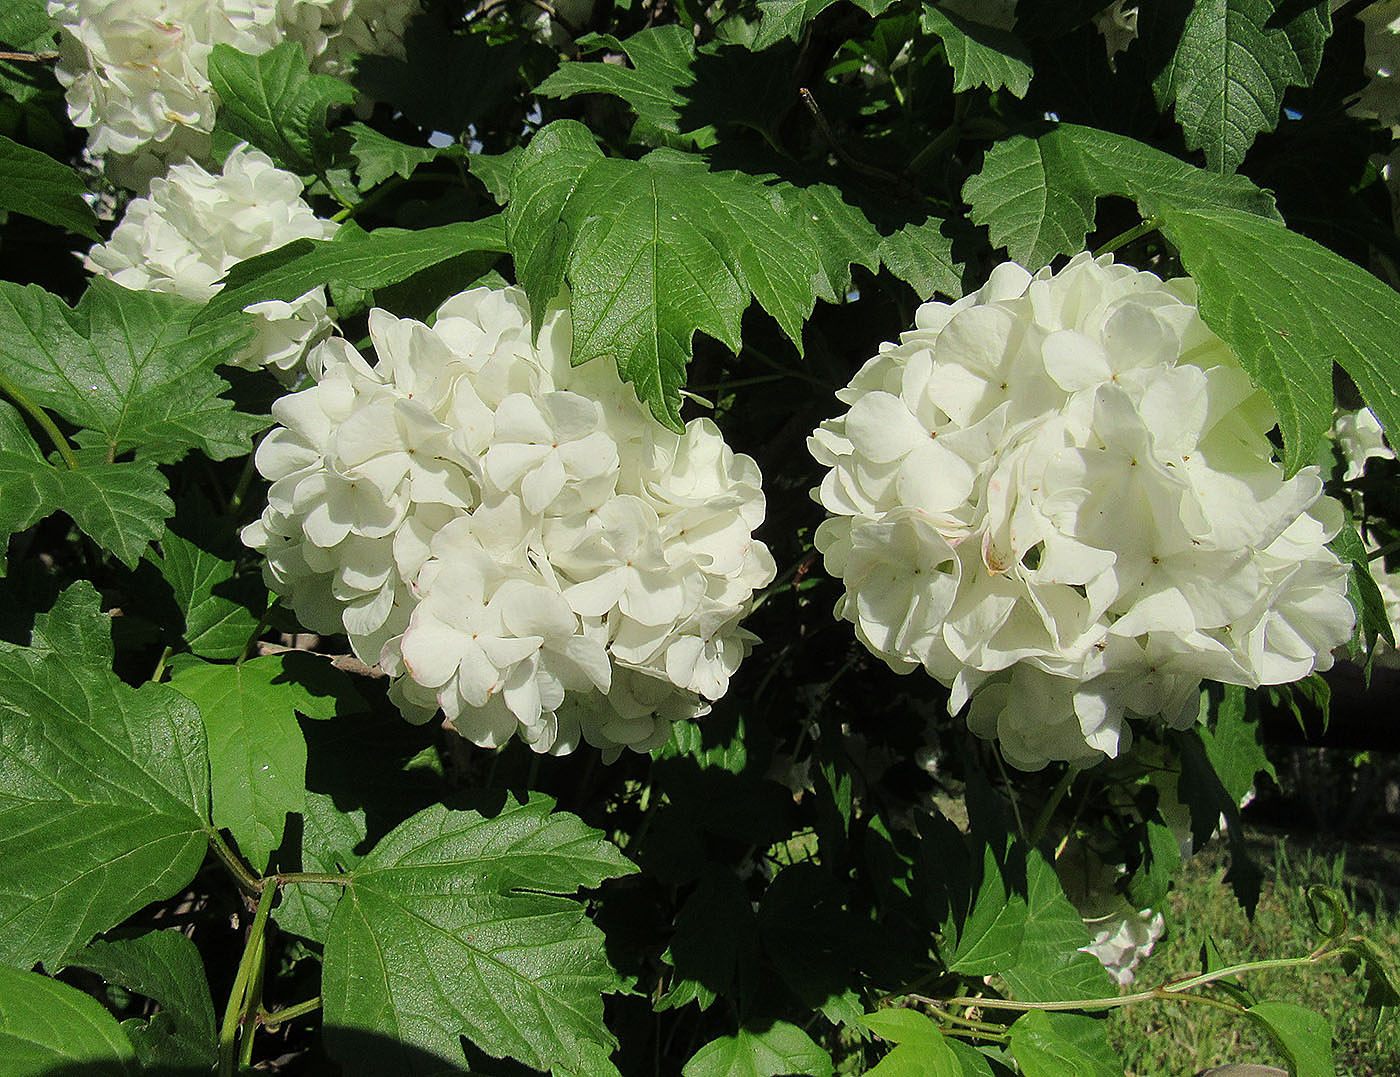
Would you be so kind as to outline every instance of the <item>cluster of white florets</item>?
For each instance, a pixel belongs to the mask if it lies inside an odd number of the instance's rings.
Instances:
[[[301,42],[316,71],[343,72],[351,56],[362,53],[402,55],[403,29],[420,7],[416,0],[81,0],[49,0],[48,13],[62,33],[56,75],[66,90],[70,118],[89,132],[89,150],[104,157],[112,176],[138,189],[172,162],[208,158],[217,102],[208,75],[208,59],[215,45],[225,44],[252,55],[264,53],[286,39]]]
[[[1355,616],[1345,594],[1347,570],[1325,546],[1342,525],[1341,505],[1324,496],[1317,467],[1286,479],[1267,436],[1276,416],[1227,348],[1199,319],[1191,280],[1169,280],[1082,254],[1057,274],[1003,263],[982,289],[953,304],[926,302],[900,344],[886,344],[838,396],[851,410],[816,429],[808,447],[829,470],[815,496],[831,515],[814,536],[829,571],[846,585],[836,613],[853,622],[859,639],[899,673],[922,667],[951,690],[951,713],[971,702],[968,724],[981,736],[999,738],[1008,761],[1027,770],[1057,759],[1086,762],[1119,752],[1127,716],[1158,716],[1179,727],[1196,721],[1201,679],[1253,686],[1291,681],[1331,665],[1331,649],[1348,639]]]
[[[90,270],[130,289],[172,293],[203,303],[220,291],[220,280],[237,262],[271,251],[297,239],[329,240],[339,226],[318,217],[302,198],[302,179],[275,167],[264,153],[240,145],[229,154],[221,173],[210,173],[196,163],[172,166],[166,176],[152,181],[149,196],[132,200],[107,243],[92,247],[85,262]],[[257,335],[235,364],[250,369],[267,368],[287,380],[299,373],[307,347],[330,331],[325,288],[318,287],[292,302],[267,301],[248,308],[257,318]]]
[[[439,308],[432,326],[374,310],[369,329],[379,361],[372,367],[345,340],[331,339],[315,350],[309,362],[317,384],[273,405],[278,423],[256,452],[257,467],[272,483],[267,511],[243,532],[244,541],[267,554],[266,579],[314,631],[346,633],[357,656],[394,676],[391,696],[409,718],[424,721],[441,708],[453,728],[476,744],[495,747],[516,734],[540,752],[565,753],[583,739],[613,755],[624,746],[647,751],[666,741],[671,721],[699,716],[722,694],[753,638],[737,625],[755,589],[772,580],[775,566],[766,547],[751,536],[766,511],[757,467],[749,457],[733,453],[710,420],[693,420],[681,435],[658,426],[609,362],[570,367],[571,327],[563,311],[549,314],[535,344],[523,292],[482,288],[456,296]]]

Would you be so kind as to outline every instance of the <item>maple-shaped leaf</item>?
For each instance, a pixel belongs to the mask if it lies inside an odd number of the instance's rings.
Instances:
[[[606,158],[584,125],[564,119],[539,131],[521,156],[512,181],[506,217],[508,245],[533,308],[541,311],[567,283],[571,291],[575,364],[608,354],[661,422],[680,429],[679,402],[695,331],[703,331],[737,352],[740,344],[740,321],[752,294],[800,349],[802,323],[814,306],[822,267],[816,243],[797,210],[774,185],[742,172],[711,172],[700,158],[665,148],[636,161]]]
[[[1218,172],[1234,172],[1260,132],[1272,131],[1278,122],[1286,88],[1309,85],[1318,73],[1324,46],[1332,30],[1328,3],[1282,5],[1276,0],[1201,0],[1192,5],[1173,58],[1153,84],[1160,105],[1172,105],[1190,148],[1203,150],[1208,166]]]
[[[102,278],[93,280],[75,308],[38,286],[0,282],[0,359],[6,375],[38,405],[85,429],[76,437],[81,445],[103,447],[108,461],[133,449],[139,458],[160,463],[173,462],[194,448],[217,460],[249,453],[253,435],[268,426],[270,419],[238,412],[226,394],[231,386],[214,369],[238,355],[253,335],[252,320],[238,316],[191,325],[201,305],[173,295],[127,289]]]

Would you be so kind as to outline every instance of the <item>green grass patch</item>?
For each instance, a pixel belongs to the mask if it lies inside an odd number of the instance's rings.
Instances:
[[[1254,922],[1249,922],[1224,881],[1229,856],[1218,842],[1188,862],[1167,900],[1168,934],[1138,970],[1137,981],[1129,990],[1141,990],[1182,973],[1199,971],[1202,946],[1211,938],[1229,963],[1305,954],[1321,940],[1314,934],[1306,900],[1306,888],[1321,883],[1342,893],[1351,914],[1351,933],[1367,935],[1389,956],[1400,952],[1400,889],[1400,851],[1390,847],[1311,843],[1292,836],[1251,835],[1257,857],[1270,867]],[[1131,1077],[1184,1077],[1205,1068],[1230,1063],[1283,1064],[1280,1055],[1253,1026],[1218,1008],[1188,1003],[1145,1003],[1123,1008],[1110,1015],[1110,1035]],[[1400,1031],[1393,1020],[1377,1029],[1374,1012],[1363,1005],[1364,983],[1347,975],[1339,965],[1252,973],[1240,982],[1255,998],[1296,1003],[1322,1012],[1334,1030],[1337,1074],[1353,1077],[1393,1077],[1400,1072]]]

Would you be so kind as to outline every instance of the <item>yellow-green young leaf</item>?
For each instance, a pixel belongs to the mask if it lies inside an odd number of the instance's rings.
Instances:
[[[0,1059],[7,1077],[55,1077],[60,1074],[101,1074],[106,1077],[135,1077],[140,1072],[134,1048],[113,1016],[95,999],[76,988],[37,973],[0,967]]]
[[[1010,1028],[1010,1052],[1024,1077],[1122,1077],[1124,1068],[1107,1041],[1102,1020],[1082,1015],[1041,1011],[1032,1011],[1018,1018]]]
[[[1332,1031],[1326,1019],[1316,1012],[1292,1003],[1265,1001],[1248,1008],[1248,1015],[1266,1031],[1283,1055],[1292,1077],[1331,1077],[1335,1074],[1332,1046]]]
[[[1283,5],[1276,0],[1198,0],[1191,7],[1174,54],[1153,85],[1160,105],[1174,105],[1176,118],[1181,123],[1188,147],[1203,150],[1209,167],[1218,172],[1235,171],[1260,131],[1272,131],[1278,122],[1285,92],[1289,86],[1308,86],[1316,76],[1331,25],[1328,3],[1317,2]]]
[[[37,286],[0,282],[0,356],[7,376],[37,403],[85,429],[76,438],[82,445],[101,448],[108,459],[134,450],[139,458],[162,463],[174,462],[194,448],[217,460],[249,453],[253,435],[268,426],[269,419],[236,412],[226,395],[231,386],[214,369],[234,358],[253,335],[251,319],[240,317],[191,326],[200,305],[176,296],[148,291],[131,291],[101,277],[93,280],[74,308]]]
[[[925,3],[921,23],[924,31],[937,37],[943,42],[948,62],[955,72],[954,92],[963,92],[982,85],[992,91],[1005,88],[1018,98],[1024,98],[1030,86],[1032,75],[1029,51],[1013,33],[986,25]]]
[[[181,1067],[212,1068],[216,1061],[217,1025],[209,987],[199,951],[190,939],[173,928],[111,941],[99,940],[73,954],[67,964],[90,970],[110,983],[148,998],[160,1008],[146,1020],[134,1019],[123,1026],[144,1066],[173,1069]]]
[[[506,250],[500,216],[412,231],[387,228],[359,234],[353,241],[299,239],[274,251],[240,262],[225,276],[223,288],[196,321],[201,323],[228,315],[251,304],[268,300],[291,301],[320,285],[345,286],[369,290],[399,283],[426,269],[471,252],[495,253]]]
[[[785,1022],[777,1022],[759,1032],[741,1028],[735,1035],[720,1037],[701,1047],[685,1064],[682,1070],[683,1077],[776,1077],[780,1075],[809,1075],[813,1077],[831,1077],[834,1071],[831,1059],[803,1030]]]
[[[603,1022],[603,995],[623,989],[621,978],[608,962],[603,937],[574,893],[636,870],[601,834],[566,812],[553,813],[550,799],[534,793],[527,804],[509,798],[492,816],[438,805],[423,810],[393,830],[350,871],[326,940],[322,983],[328,1046],[347,1074],[426,1074],[462,1064],[461,1036],[491,1056],[511,1057],[531,1067],[604,1077],[618,1073],[608,1057],[616,1041]]]
[[[99,238],[95,227],[96,219],[91,209],[81,197],[86,191],[86,185],[72,169],[45,154],[0,135],[0,208],[32,217],[63,228],[72,233],[94,239]]]
[[[287,813],[305,810],[306,745],[295,715],[299,712],[316,719],[329,719],[364,707],[345,675],[321,657],[295,652],[258,657],[239,664],[194,663],[177,668],[170,685],[198,706],[208,740],[214,826],[231,830],[241,852],[256,870],[265,870],[272,850],[282,843]]]
[[[110,619],[100,613],[96,591],[86,581],[69,586],[49,612],[36,618],[31,647],[0,643],[0,864],[0,962],[27,969],[39,962],[55,969],[70,952],[151,902],[167,898],[188,883],[203,860],[207,844],[208,766],[203,729],[195,706],[165,685],[126,686],[111,671]]]
[[[327,159],[329,138],[326,115],[329,106],[352,104],[356,95],[351,85],[331,76],[310,74],[302,44],[289,40],[258,56],[247,55],[225,44],[215,45],[208,59],[209,79],[219,97],[218,127],[266,152],[279,166],[302,175],[313,172]]]
[[[585,126],[563,119],[539,131],[519,159],[506,212],[508,245],[533,308],[541,312],[567,282],[570,288],[575,364],[605,355],[615,357],[621,374],[661,422],[680,430],[679,403],[695,331],[702,331],[738,351],[741,318],[753,295],[800,349],[803,320],[814,307],[820,262],[811,232],[775,187],[743,172],[709,172],[703,159],[671,150],[657,150],[638,161],[605,158]]]
[[[907,1009],[886,1009],[862,1017],[862,1023],[886,1041],[896,1045],[877,1065],[868,1071],[870,1077],[964,1077],[964,1067],[933,1019],[922,1013]]]

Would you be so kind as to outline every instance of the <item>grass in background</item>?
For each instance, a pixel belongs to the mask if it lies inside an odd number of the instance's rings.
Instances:
[[[1201,947],[1209,936],[1229,962],[1305,954],[1318,943],[1305,898],[1306,887],[1321,883],[1343,893],[1351,913],[1351,933],[1368,935],[1392,959],[1400,949],[1400,850],[1383,846],[1309,844],[1297,838],[1251,834],[1251,847],[1266,868],[1266,880],[1253,923],[1244,916],[1224,878],[1229,859],[1218,841],[1188,862],[1167,902],[1168,934],[1139,969],[1133,990],[1145,988],[1179,974],[1199,972]],[[1253,1062],[1282,1066],[1282,1059],[1259,1029],[1216,1007],[1185,1003],[1146,1003],[1123,1008],[1110,1014],[1110,1038],[1121,1053],[1127,1072],[1134,1077],[1187,1077],[1208,1066]],[[1364,983],[1345,974],[1338,963],[1318,967],[1250,973],[1241,983],[1257,998],[1298,1003],[1322,1012],[1334,1029],[1337,1073],[1354,1077],[1395,1077],[1400,1074],[1400,1028],[1394,1020],[1376,1031],[1373,1012],[1363,1007]]]

